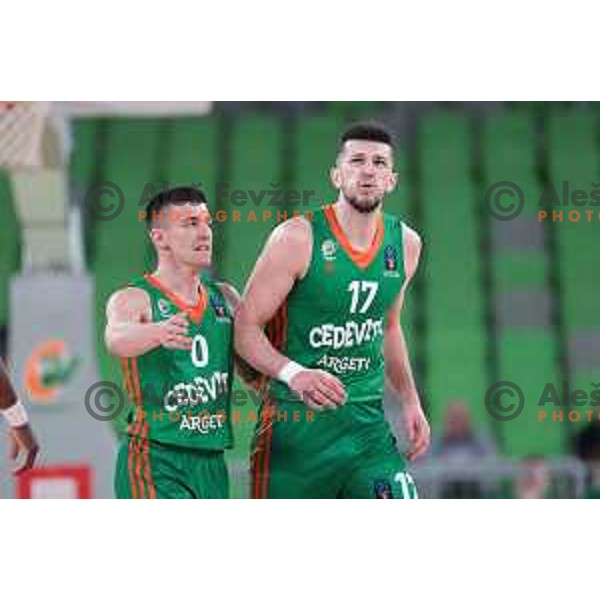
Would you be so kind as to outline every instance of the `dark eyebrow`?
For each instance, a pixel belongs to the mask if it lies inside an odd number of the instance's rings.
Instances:
[[[358,158],[365,158],[366,154],[363,152],[359,152],[348,155],[350,160]],[[378,154],[373,155],[373,160],[376,160],[391,161],[391,158],[384,155]]]
[[[201,219],[196,215],[192,215],[194,216],[188,216],[184,221],[184,223],[189,223],[193,225],[197,225],[200,222],[205,222],[206,224],[211,225],[213,221],[212,216],[207,217],[205,216]]]

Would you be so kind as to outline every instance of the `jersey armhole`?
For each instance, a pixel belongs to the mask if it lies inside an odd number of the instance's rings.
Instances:
[[[407,255],[405,245],[406,234],[408,227],[405,222],[398,218],[400,233],[400,246],[402,254],[402,266],[403,270],[404,280],[406,280],[408,276],[407,273],[407,264],[406,266]]]
[[[222,281],[214,280],[213,284],[215,288],[223,299],[232,317],[235,313],[235,309],[232,305],[229,298],[227,293],[224,288],[228,286],[234,290],[236,294],[240,297],[239,300],[241,303],[241,295],[237,289],[231,284],[226,281]]]
[[[314,233],[313,222],[305,216],[302,216],[301,219],[307,223],[310,234],[310,252],[309,257],[305,271],[298,277],[297,281],[301,282],[305,279],[311,269],[313,257],[314,247]]]

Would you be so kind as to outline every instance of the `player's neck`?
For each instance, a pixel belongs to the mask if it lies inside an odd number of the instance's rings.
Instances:
[[[194,306],[198,303],[199,297],[199,288],[200,280],[198,270],[186,266],[167,264],[160,262],[153,275],[171,292],[180,298],[190,306]]]
[[[381,217],[381,206],[371,213],[361,213],[354,208],[344,199],[340,198],[333,206],[338,221],[345,235],[352,246],[357,249],[368,249],[372,243],[376,233],[378,224]]]

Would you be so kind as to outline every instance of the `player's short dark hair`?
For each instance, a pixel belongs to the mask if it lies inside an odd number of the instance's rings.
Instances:
[[[339,149],[342,150],[345,143],[351,140],[361,140],[378,142],[386,144],[393,148],[395,144],[392,133],[383,125],[373,122],[359,122],[350,126],[344,131],[340,137]]]
[[[182,186],[162,191],[153,197],[147,204],[145,221],[148,228],[152,228],[156,216],[168,205],[177,205],[179,206],[189,204],[197,205],[201,204],[208,205],[207,197],[200,188]]]

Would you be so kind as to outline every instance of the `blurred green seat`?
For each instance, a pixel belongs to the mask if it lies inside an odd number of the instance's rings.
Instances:
[[[505,330],[498,338],[498,381],[508,381],[517,385],[522,389],[525,401],[523,411],[516,419],[500,422],[504,449],[510,456],[521,457],[532,454],[555,455],[560,454],[565,450],[566,438],[566,430],[561,423],[554,423],[541,417],[539,411],[544,409],[539,403],[547,383],[560,384],[560,378],[557,370],[558,346],[556,337],[551,330]],[[517,399],[507,396],[499,400],[506,406]]]

